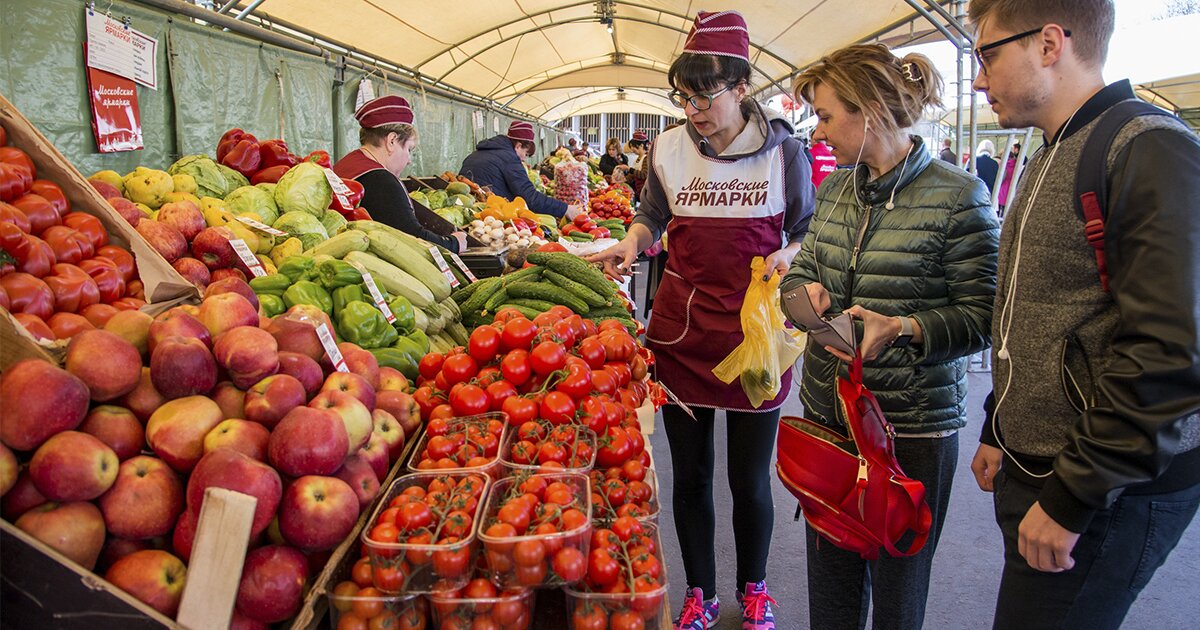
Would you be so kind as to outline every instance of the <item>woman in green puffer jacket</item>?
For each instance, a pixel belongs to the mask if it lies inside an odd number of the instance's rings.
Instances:
[[[875,627],[921,628],[932,560],[944,518],[958,453],[958,430],[965,425],[967,357],[989,347],[999,230],[984,184],[970,174],[933,158],[920,138],[907,132],[926,108],[940,103],[941,78],[927,58],[916,53],[899,60],[883,45],[856,45],[834,52],[803,73],[797,80],[796,95],[815,107],[819,121],[812,138],[828,143],[841,169],[825,178],[817,193],[817,207],[810,230],[781,287],[783,294],[803,286],[820,314],[848,311],[854,316],[864,363],[864,380],[897,432],[894,451],[906,474],[924,483],[933,518],[928,542],[918,554],[906,558],[882,557],[871,564],[808,533],[808,570],[811,628],[863,627],[873,592]],[[850,357],[810,342],[805,352],[800,398],[809,419],[845,430],[836,410],[835,378],[846,375]]]

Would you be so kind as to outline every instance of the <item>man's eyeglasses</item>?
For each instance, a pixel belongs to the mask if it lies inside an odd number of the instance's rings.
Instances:
[[[988,71],[986,59],[984,53],[1002,46],[1039,33],[1048,25],[1043,26],[1010,36],[994,42],[977,47],[973,52],[982,72],[986,75]],[[1063,29],[1064,36],[1070,37],[1072,32],[1068,29]]]
[[[689,103],[698,111],[704,111],[710,108],[714,99],[734,87],[734,85],[727,85],[726,87],[712,94],[707,94],[699,93],[689,97],[685,97],[682,93],[675,91],[670,92],[668,96],[673,105],[682,109]]]

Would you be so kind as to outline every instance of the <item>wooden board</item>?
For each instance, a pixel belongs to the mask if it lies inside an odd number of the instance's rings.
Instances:
[[[236,599],[257,503],[256,497],[222,488],[208,488],[204,495],[181,605],[177,618],[179,623],[193,630],[223,630],[229,627]]]

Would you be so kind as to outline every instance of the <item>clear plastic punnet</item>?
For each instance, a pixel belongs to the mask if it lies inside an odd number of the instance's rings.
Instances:
[[[413,450],[407,468],[411,472],[484,472],[496,480],[504,474],[501,456],[507,447],[513,432],[509,426],[507,413],[491,412],[477,415],[452,418],[447,421],[447,432],[443,435],[436,435],[430,432],[428,423],[420,441]],[[441,457],[447,453],[447,439],[453,442],[448,452],[449,457]],[[488,435],[496,437],[494,443]],[[485,450],[477,456],[481,448]]]
[[[653,524],[642,524],[643,539],[631,538],[629,542],[622,542],[618,537],[614,542],[616,547],[608,554],[616,559],[619,566],[616,580],[625,582],[628,592],[617,594],[594,592],[582,583],[576,586],[569,585],[564,588],[567,598],[567,613],[573,630],[598,627],[657,627],[664,614],[665,597],[668,587],[665,561],[662,557],[658,531]],[[600,625],[597,619],[606,619],[610,625]],[[657,567],[658,578],[648,579]],[[593,546],[593,557],[600,547]],[[608,530],[596,530],[598,535]]]

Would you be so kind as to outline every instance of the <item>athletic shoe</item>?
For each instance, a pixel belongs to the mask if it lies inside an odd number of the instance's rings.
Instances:
[[[771,605],[777,603],[768,593],[765,581],[756,583],[745,583],[745,592],[739,590],[738,599],[742,608],[743,618],[742,630],[775,630],[774,616]]]
[[[683,608],[673,627],[676,630],[706,630],[715,626],[719,616],[719,602],[716,596],[709,600],[704,600],[702,589],[698,588],[688,589]]]

